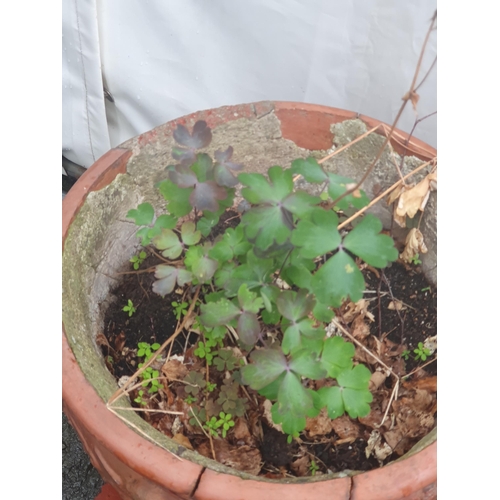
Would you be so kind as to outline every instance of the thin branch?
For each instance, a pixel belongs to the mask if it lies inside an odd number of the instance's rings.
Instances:
[[[414,76],[409,90],[403,97],[403,103],[400,108],[392,125],[389,133],[375,158],[359,182],[353,187],[347,190],[335,200],[334,200],[328,204],[328,208],[331,208],[336,205],[342,199],[356,191],[363,183],[374,168],[381,157],[386,146],[390,140],[393,132],[405,108],[407,103],[413,96],[415,87],[423,57],[430,35],[434,27],[434,24],[437,17],[437,9],[432,18],[430,26],[425,38],[423,46],[421,50]]]
[[[437,61],[437,56],[436,56],[433,61],[427,72],[420,83],[417,86],[414,91],[415,92],[417,92],[419,88],[420,88],[427,78],[431,72]]]
[[[190,408],[191,412],[193,416],[197,422],[205,436],[209,439],[213,458],[215,460],[217,460],[216,457],[212,438],[210,434],[206,432],[203,426],[198,418],[195,414],[191,406]]]
[[[399,378],[398,378],[391,394],[391,396],[389,401],[381,423],[377,426],[375,427],[380,428],[383,424],[387,416],[392,403],[393,399],[397,399],[397,394],[399,386]]]

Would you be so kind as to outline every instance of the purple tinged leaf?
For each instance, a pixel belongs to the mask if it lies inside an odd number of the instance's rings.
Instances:
[[[287,361],[281,350],[273,349],[265,349],[253,351],[250,357],[252,363],[247,365],[241,369],[242,379],[245,384],[256,390],[262,389],[270,384],[280,376],[287,368]]]
[[[207,125],[206,121],[197,121],[194,126],[192,135],[194,144],[193,145],[194,148],[198,149],[206,147],[210,144],[212,137],[211,129]]]
[[[212,138],[212,134],[210,129],[205,121],[197,121],[193,128],[192,134],[190,134],[188,130],[184,125],[178,124],[176,129],[174,130],[173,135],[176,142],[181,145],[192,150],[202,148],[208,146],[210,143]]]
[[[184,125],[180,124],[179,123],[173,133],[173,136],[176,142],[184,146],[188,146],[189,143],[191,139],[191,136],[188,130]]]
[[[214,153],[214,156],[217,162],[222,164],[226,162],[231,159],[233,152],[233,147],[229,146],[226,151],[222,151],[218,150]]]
[[[187,166],[185,165],[177,165],[174,169],[169,171],[169,177],[171,181],[181,188],[186,188],[193,187],[197,182],[196,176],[192,170]]]
[[[203,183],[197,183],[189,198],[189,200],[192,206],[201,211],[207,210],[213,212],[217,211],[219,207],[217,200],[224,200],[227,196],[226,190],[219,186],[213,181],[208,181]]]
[[[172,151],[172,157],[183,164],[191,165],[196,159],[196,155],[194,151],[180,147],[174,147]]]
[[[175,286],[176,281],[177,277],[178,269],[174,267],[166,265],[158,265],[155,272],[155,277],[160,279],[153,283],[153,292],[157,293],[163,297],[168,294],[172,292]]]
[[[239,182],[231,172],[231,170],[236,171],[240,171],[243,169],[243,165],[229,161],[233,153],[233,149],[230,145],[225,152],[217,150],[214,155],[217,163],[216,162],[214,173],[215,179],[219,185],[230,187],[236,186]]]
[[[239,182],[237,178],[229,171],[227,167],[221,164],[217,163],[214,168],[214,177],[216,181],[220,186],[224,186],[232,188],[236,186]]]
[[[298,293],[293,291],[285,291],[281,293],[276,302],[279,311],[283,316],[291,321],[297,321],[306,316],[313,310],[316,302],[313,296],[308,294],[307,290],[302,289]]]
[[[253,346],[257,341],[260,331],[260,326],[256,314],[246,311],[240,315],[238,320],[237,331],[240,337],[241,341],[245,344],[249,346]]]
[[[163,297],[172,292],[177,281],[180,287],[191,281],[192,275],[190,272],[184,269],[179,269],[172,266],[161,264],[156,267],[155,276],[159,280],[153,283],[153,291]]]

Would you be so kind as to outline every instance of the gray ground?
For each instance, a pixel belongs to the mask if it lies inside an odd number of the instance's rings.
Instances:
[[[63,500],[94,500],[100,491],[104,482],[92,465],[79,440],[76,434],[63,412],[62,419],[62,496]]]

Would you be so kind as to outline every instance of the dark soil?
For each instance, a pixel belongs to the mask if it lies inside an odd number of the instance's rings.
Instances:
[[[380,302],[375,321],[376,329],[379,338],[388,333],[388,337],[393,343],[404,345],[412,354],[406,362],[406,369],[408,373],[421,364],[413,358],[413,350],[417,347],[419,342],[423,342],[429,337],[435,336],[437,332],[437,289],[430,285],[425,277],[421,272],[419,267],[404,265],[396,262],[380,272],[380,279],[373,272],[365,273],[366,289],[379,290]],[[395,299],[407,305],[400,311],[388,309],[389,303]],[[426,366],[426,371],[431,375],[437,375],[437,362]]]
[[[369,310],[375,319],[369,324],[370,332],[368,339],[375,337],[389,346],[384,360],[393,359],[399,368],[398,375],[408,374],[425,363],[414,359],[413,349],[428,338],[436,335],[437,321],[437,290],[428,284],[418,267],[395,263],[382,271],[368,268],[363,271],[368,292],[364,297],[370,300]],[[140,268],[148,271],[132,272],[122,275],[119,286],[114,290],[105,317],[105,338],[98,338],[107,366],[117,379],[124,375],[133,375],[139,361],[136,356],[137,342],[162,343],[172,335],[178,323],[171,303],[192,295],[191,286],[176,290],[164,299],[151,291],[154,278],[153,266],[163,262],[157,255],[150,253]],[[381,460],[372,455],[367,459],[365,451],[370,433],[377,427],[366,423],[370,416],[360,422],[354,421],[359,431],[356,437],[346,439],[332,431],[312,438],[306,434],[288,445],[286,435],[268,426],[264,421],[257,426],[249,423],[251,442],[245,440],[245,445],[257,447],[263,462],[261,474],[271,477],[282,477],[293,475],[310,475],[307,471],[300,473],[291,465],[299,457],[312,457],[320,467],[319,473],[338,472],[345,470],[367,471],[383,465],[399,457],[422,437],[421,429],[409,431],[400,439],[401,449]],[[194,347],[188,348],[198,342],[198,335],[182,333],[174,342],[171,354],[185,354],[185,364],[192,363],[189,370],[204,369],[204,365],[193,353]],[[394,384],[389,376],[374,397],[371,413],[377,416],[379,424]],[[180,411],[187,395],[184,384],[168,384],[168,404]],[[173,417],[148,413],[144,418],[171,438],[173,434]],[[208,456],[208,439],[193,427],[194,434],[187,435],[196,450]],[[433,361],[407,380],[422,379],[436,375],[437,363]],[[255,392],[247,388],[251,399],[246,416],[262,415]],[[228,212],[221,220],[219,233],[229,226],[235,226],[239,221],[237,214]],[[222,386],[222,375],[211,366],[209,374],[210,380]],[[130,317],[123,309],[130,298],[137,311]],[[226,441],[236,449],[244,442],[232,437],[231,430]],[[388,309],[391,302],[400,301],[404,307],[400,310]],[[400,355],[404,348],[411,352],[408,360],[403,362]],[[368,359],[370,371],[375,371],[377,363]],[[410,397],[411,393],[403,388],[402,394]],[[384,430],[392,431],[389,421]],[[436,417],[435,406],[429,413]],[[336,315],[342,320],[342,309]],[[367,343],[368,349],[374,349],[372,344]],[[251,432],[258,427],[260,432]]]

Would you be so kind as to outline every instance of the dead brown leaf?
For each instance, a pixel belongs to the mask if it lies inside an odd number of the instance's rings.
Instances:
[[[125,345],[126,339],[125,333],[122,331],[117,336],[114,341],[115,349],[118,353],[121,353]]]
[[[396,210],[396,214],[402,217],[406,216],[413,218],[418,210],[423,211],[427,203],[431,189],[430,183],[437,180],[437,173],[428,174],[428,175],[412,188],[406,190],[400,195]]]
[[[354,319],[351,326],[352,330],[352,335],[356,338],[360,340],[365,338],[370,334],[370,330],[369,325],[365,323],[364,318],[361,314]]]
[[[410,381],[403,381],[402,384],[404,388],[411,389],[420,389],[425,390],[431,392],[437,392],[437,376],[432,376]]]
[[[372,373],[369,383],[369,390],[372,392],[378,389],[385,381],[387,377],[388,376],[384,373],[380,371],[376,371]]]
[[[414,257],[418,254],[425,254],[428,250],[424,242],[423,235],[419,229],[413,227],[408,234],[405,241],[405,247],[403,251],[400,256],[401,260],[405,262],[410,263]]]
[[[386,431],[383,435],[387,443],[392,449],[396,453],[401,456],[405,453],[409,444],[409,439],[405,437],[399,428]]]
[[[367,317],[372,323],[375,319],[372,313],[368,311],[369,303],[366,299],[361,299],[355,303],[353,302],[349,302],[346,307],[342,314],[344,321],[349,324],[359,315]]]
[[[188,449],[193,450],[193,448],[189,439],[181,433],[178,433],[174,435],[172,439],[182,446]]]
[[[258,475],[261,469],[262,458],[259,449],[245,445],[241,446],[234,446],[230,444],[225,440],[221,439],[213,439],[213,443],[216,459],[220,463],[234,468],[240,471],[254,475]],[[197,451],[205,457],[212,458],[211,448],[209,442],[205,441],[198,447]]]
[[[188,373],[188,369],[184,364],[179,361],[175,359],[170,359],[162,366],[161,370],[164,376],[169,380],[183,380]]]
[[[310,472],[309,468],[311,463],[308,455],[305,455],[291,463],[291,469],[295,472],[297,476],[302,477],[309,476]]]
[[[357,422],[351,419],[348,416],[344,415],[343,416],[335,419],[331,421],[332,428],[335,432],[341,439],[345,439],[349,438],[354,440],[360,436],[360,428]]]
[[[405,404],[411,409],[416,412],[426,411],[433,405],[434,399],[432,395],[428,391],[420,389],[416,389],[412,396],[403,397],[401,400]]]
[[[233,434],[238,444],[247,444],[245,445],[255,446],[256,444],[255,440],[250,433],[248,425],[244,418],[237,418],[233,430]]]
[[[385,442],[382,439],[380,432],[373,429],[367,442],[367,446],[365,452],[366,458],[373,454],[377,459],[381,461],[385,460],[388,456],[392,454],[393,452],[392,448]]]
[[[358,420],[360,423],[372,429],[378,428],[378,427],[382,421],[383,417],[383,413],[378,409],[373,409],[373,407],[368,416],[364,417],[359,417]],[[384,422],[384,427],[386,424]]]
[[[332,420],[328,417],[327,412],[325,408],[323,408],[317,417],[311,418],[306,418],[306,429],[308,432],[310,437],[321,435],[326,435],[332,431]]]
[[[390,310],[396,310],[398,311],[406,309],[406,308],[402,302],[398,300],[392,300],[394,301],[390,301],[387,307]]]
[[[408,101],[409,100],[411,101],[413,108],[416,113],[417,109],[417,105],[420,97],[415,91],[409,91],[403,96],[402,100]]]

